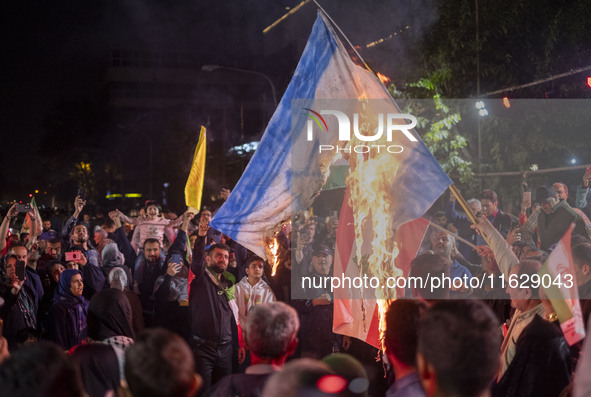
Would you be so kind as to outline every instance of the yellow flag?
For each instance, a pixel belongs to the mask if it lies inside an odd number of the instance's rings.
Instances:
[[[185,202],[188,207],[192,207],[198,210],[200,209],[203,189],[206,154],[206,129],[202,125],[198,142],[196,147],[192,164],[185,188]]]

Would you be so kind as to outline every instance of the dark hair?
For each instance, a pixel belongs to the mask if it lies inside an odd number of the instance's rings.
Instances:
[[[491,201],[492,203],[496,203],[498,199],[497,193],[492,190],[488,189],[483,191],[479,194],[479,196],[480,200],[487,199]]]
[[[111,218],[107,217],[104,222],[103,225],[107,228],[109,228],[115,226],[115,224],[113,220]]]
[[[85,396],[77,369],[74,365],[66,356],[61,348],[54,343],[46,341],[42,341],[37,343],[26,345],[14,352],[11,357],[0,366],[0,396],[12,397],[16,396],[23,397],[52,396],[75,397]]]
[[[265,260],[260,257],[256,255],[252,255],[248,257],[245,262],[244,268],[248,268],[250,265],[252,263],[256,261],[262,261],[264,266]]]
[[[428,364],[432,365],[436,374],[437,385],[441,392],[466,397],[477,396],[488,387],[498,368],[499,361],[501,336],[496,318],[490,308],[480,301],[472,300],[448,300],[435,303],[422,319],[419,327],[418,350]]]
[[[434,254],[423,254],[418,256],[411,261],[410,277],[415,277],[420,279],[423,281],[414,283],[409,277],[410,288],[414,288],[413,294],[418,293],[423,299],[444,299],[449,297],[449,290],[447,286],[431,290],[429,286],[432,285],[431,281],[435,278],[441,278],[443,273],[449,277],[449,266],[442,256]]]
[[[162,209],[160,205],[159,205],[157,201],[151,200],[149,200],[145,202],[144,209],[145,210],[147,211],[148,207],[153,206],[154,206],[158,209],[159,213],[162,213]]]
[[[532,255],[527,257],[527,260],[532,260],[544,263],[549,256],[549,254],[545,251],[540,250],[536,247],[531,250],[531,251],[527,253]]]
[[[9,246],[11,247],[8,250],[20,247],[22,247],[26,248],[26,244],[21,241],[18,241]],[[27,250],[28,252],[28,249]]]
[[[200,218],[203,213],[203,212],[207,211],[211,214],[209,215],[213,215],[213,213],[210,209],[206,208],[203,208],[203,210],[202,208],[200,212],[199,210],[198,216],[195,218]]]
[[[16,341],[18,344],[22,344],[29,340],[29,339],[33,339],[36,343],[40,338],[41,336],[41,332],[34,328],[28,327],[21,329],[17,331],[16,336]]]
[[[55,238],[54,238],[48,241],[49,244],[58,244],[58,242],[61,246],[61,239],[57,237]]]
[[[53,260],[47,263],[46,269],[50,272],[53,267],[54,266],[59,264],[65,267],[65,265],[62,261],[58,260]]]
[[[158,243],[159,247],[162,247],[162,245],[158,239],[152,238],[147,238],[144,242],[142,248],[143,249],[147,243]]]
[[[328,395],[319,390],[319,380],[328,376],[335,375],[328,365],[318,360],[314,360],[309,358],[301,358],[288,362],[281,371],[276,371],[269,379],[263,388],[262,397],[270,397],[281,396],[286,397],[309,396],[326,396]]]
[[[70,252],[79,251],[87,258],[88,258],[87,253],[83,246],[78,245],[74,245],[70,247],[67,252]]]
[[[573,247],[579,244],[584,243],[591,243],[591,240],[585,236],[584,236],[580,234],[573,234],[571,240],[571,246]]]
[[[577,262],[580,262],[581,264],[576,266],[580,267],[584,264],[591,266],[591,243],[582,243],[573,247],[572,250],[573,259]]]
[[[89,343],[77,347],[70,356],[73,363],[79,368],[81,377],[89,396],[105,396],[107,392],[112,391],[117,392],[121,380],[120,369],[118,359],[114,349],[110,345],[99,343]]]
[[[529,244],[525,241],[519,240],[517,241],[515,241],[512,245],[512,247],[518,247],[522,249],[523,248]]]
[[[134,396],[150,397],[187,396],[194,384],[195,366],[192,351],[183,339],[170,331],[160,328],[146,330],[140,334],[133,345],[127,348],[124,371],[126,380],[130,390]]]
[[[421,304],[417,301],[400,299],[392,302],[388,308],[385,316],[386,326],[384,337],[384,344],[388,351],[400,361],[405,364],[411,366],[416,366],[416,358],[418,339],[418,330],[421,313]]]
[[[521,275],[527,275],[529,280],[531,280],[531,276],[538,273],[542,266],[542,264],[540,261],[533,259],[529,258],[520,262],[516,266],[517,271],[516,273],[521,281]],[[534,288],[534,283],[528,283],[529,288],[531,291],[531,299],[540,299],[539,294],[539,288],[537,287]]]
[[[225,250],[229,253],[233,251],[231,249],[228,245],[220,243],[221,244],[212,244],[207,251],[207,255],[210,256],[213,252],[216,249],[220,249]]]

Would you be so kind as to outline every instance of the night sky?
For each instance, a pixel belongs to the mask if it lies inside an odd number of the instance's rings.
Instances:
[[[299,58],[299,53],[286,60],[264,59],[262,30],[301,2],[292,0],[210,1],[183,0],[175,1],[100,1],[59,0],[50,2],[25,1],[1,3],[3,60],[2,65],[2,101],[0,106],[3,154],[0,161],[0,183],[6,186],[24,186],[31,188],[45,176],[37,158],[41,139],[46,133],[46,121],[60,101],[98,101],[109,52],[114,49],[177,52],[194,55],[204,64],[216,64],[262,71],[270,75],[277,85],[279,96],[286,86]],[[366,44],[411,26],[413,37],[420,37],[422,31],[434,21],[434,7],[427,2],[410,2],[385,5],[382,1],[344,1],[326,0],[320,2],[355,44],[363,48]],[[362,54],[372,66],[390,75],[395,74],[398,66],[404,66],[405,40],[397,38],[371,50],[361,49]],[[301,28],[296,39],[302,49],[311,28],[316,8],[312,2],[300,12]],[[280,69],[273,69],[273,61],[282,61]]]

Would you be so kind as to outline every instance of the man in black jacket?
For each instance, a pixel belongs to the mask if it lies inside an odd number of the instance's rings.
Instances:
[[[519,285],[508,285],[507,291],[511,297],[511,303],[516,310],[502,345],[502,368],[497,378],[498,382],[494,387],[492,395],[497,396],[557,396],[570,381],[572,369],[569,348],[560,329],[554,324],[544,319],[545,313],[539,294],[539,289],[534,283],[520,282]],[[539,261],[525,260],[514,266],[511,270],[511,278],[516,277],[520,280],[532,280],[532,275],[537,275],[542,265]]]
[[[511,228],[512,221],[511,216],[498,209],[498,198],[496,193],[492,190],[484,190],[479,195],[482,205],[483,213],[498,231],[506,238]]]
[[[237,334],[236,322],[230,302],[234,299],[234,277],[226,271],[229,261],[230,248],[224,244],[214,244],[205,253],[205,244],[209,225],[206,219],[201,219],[199,224],[198,235],[194,245],[191,269],[195,277],[190,285],[189,305],[191,316],[191,332],[197,372],[203,377],[203,392],[207,391],[213,383],[232,372],[233,339]],[[245,351],[241,348],[239,352],[239,360],[244,358]]]

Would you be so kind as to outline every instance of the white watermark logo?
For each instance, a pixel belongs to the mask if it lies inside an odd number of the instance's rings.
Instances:
[[[394,132],[401,133],[411,142],[418,142],[417,138],[409,131],[417,125],[417,121],[415,117],[409,114],[393,113],[377,113],[378,126],[374,131],[374,135],[365,135],[360,132],[359,125],[359,113],[353,113],[353,120],[352,124],[348,115],[341,111],[333,110],[321,110],[318,112],[308,108],[304,108],[308,117],[306,128],[307,128],[307,141],[314,141],[314,124],[316,124],[321,132],[328,133],[328,124],[322,115],[330,115],[335,117],[338,124],[338,141],[347,142],[351,140],[352,132],[359,141],[366,142],[374,142],[380,140],[385,133],[387,142],[393,142]],[[400,153],[405,149],[399,145],[382,145],[359,145],[342,147],[331,145],[319,145],[319,152],[334,150],[349,153],[368,153],[372,150],[377,150],[378,154],[382,150],[392,153]],[[398,124],[394,122],[400,120],[406,120],[407,124]]]

